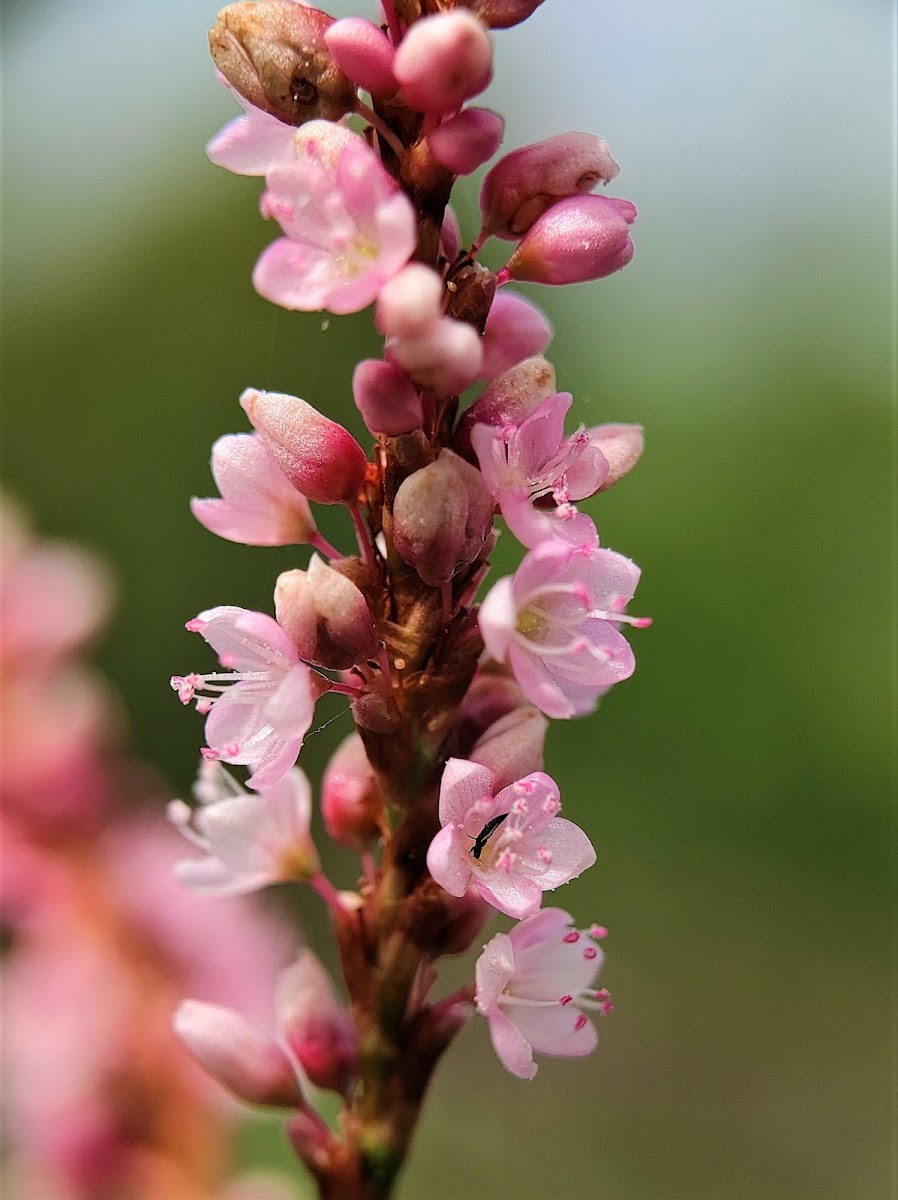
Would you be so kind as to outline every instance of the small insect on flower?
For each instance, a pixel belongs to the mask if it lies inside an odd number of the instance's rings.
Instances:
[[[477,836],[469,835],[475,843],[470,852],[479,861],[487,842],[493,833],[505,820],[509,814],[503,813],[493,817],[485,824]]]

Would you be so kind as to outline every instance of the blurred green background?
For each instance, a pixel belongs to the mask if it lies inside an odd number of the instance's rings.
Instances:
[[[599,848],[598,868],[557,895],[558,904],[611,927],[604,978],[618,1004],[592,1060],[544,1063],[532,1085],[505,1076],[477,1019],[441,1067],[400,1193],[404,1200],[878,1200],[892,1196],[889,861],[893,791],[893,347],[890,6],[883,0],[797,0],[724,6],[711,0],[548,0],[529,23],[497,36],[497,79],[485,101],[508,116],[506,149],[572,127],[603,133],[623,169],[613,191],[638,203],[637,259],[622,275],[592,286],[531,292],[557,325],[552,356],[581,421],[642,421],[648,450],[634,475],[592,507],[604,541],[644,567],[635,610],[654,615],[654,628],[634,635],[640,669],[590,720],[553,726],[546,768],[560,780],[567,814],[587,827]],[[169,692],[168,675],[202,668],[205,648],[183,631],[184,619],[217,602],[269,609],[275,575],[297,555],[221,543],[192,521],[186,498],[210,493],[208,449],[219,434],[246,428],[236,398],[246,385],[295,392],[362,433],[348,390],[353,363],[378,347],[367,315],[330,321],[274,310],[253,294],[248,273],[274,231],[256,216],[257,182],[214,170],[201,145],[234,111],[205,61],[204,30],[216,7],[201,0],[43,2],[6,5],[4,147],[4,476],[46,533],[91,543],[109,558],[121,578],[121,608],[99,659],[129,702],[137,747],[187,792],[202,726]],[[350,725],[345,715],[310,739],[302,763],[314,778]],[[275,1126],[247,1134],[238,1150],[251,1161],[288,1160]],[[475,233],[476,184],[458,200],[466,234]],[[348,523],[322,511],[325,533],[348,546]],[[331,5],[334,15],[375,11],[364,3]],[[303,900],[315,937],[323,934],[314,900]],[[509,536],[497,557],[504,571],[517,557]]]

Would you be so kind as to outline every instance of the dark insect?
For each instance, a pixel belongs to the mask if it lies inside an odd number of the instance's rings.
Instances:
[[[472,835],[468,835],[475,843],[470,852],[472,853],[475,859],[479,860],[488,840],[501,823],[508,817],[509,813],[502,813],[492,818],[485,824],[476,838]]]

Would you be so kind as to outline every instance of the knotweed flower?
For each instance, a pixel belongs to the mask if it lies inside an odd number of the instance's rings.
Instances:
[[[189,631],[200,633],[216,652],[225,672],[172,677],[171,685],[184,705],[196,699],[197,711],[208,714],[206,723],[207,757],[252,768],[249,785],[258,790],[274,786],[294,764],[311,721],[316,699],[327,687],[327,681],[312,673],[300,659],[295,645],[272,617],[234,606],[220,606],[203,612],[186,624]]]
[[[611,1010],[611,998],[604,989],[595,990],[592,986],[605,956],[594,940],[607,932],[597,926],[587,933],[573,929],[571,915],[560,909],[550,907],[520,922],[507,934],[499,933],[486,945],[476,965],[476,1007],[488,1019],[493,1047],[506,1070],[523,1079],[533,1079],[538,1069],[533,1060],[533,1052],[556,1057],[582,1057],[592,1052],[597,1044],[596,1030],[582,1010],[606,1013]]]
[[[508,662],[526,697],[550,717],[567,718],[591,712],[600,694],[632,674],[636,666],[631,648],[616,626],[623,622],[643,628],[650,621],[625,615],[624,610],[635,589],[641,572],[630,560],[613,551],[552,541],[539,545],[526,556],[514,577],[506,577],[495,584],[480,607],[479,622],[487,650],[499,662]]]
[[[551,890],[576,877],[595,862],[595,852],[586,834],[574,824],[559,816],[560,802],[557,785],[548,775],[536,771],[493,795],[493,777],[489,768],[461,759],[450,759],[443,772],[438,813],[442,828],[431,843],[426,860],[432,876],[451,895],[462,897],[470,885],[490,904],[510,916],[521,918],[537,911],[544,891]]]

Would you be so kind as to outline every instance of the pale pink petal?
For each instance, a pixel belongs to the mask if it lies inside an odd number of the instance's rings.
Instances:
[[[450,758],[445,766],[441,782],[439,805],[439,817],[442,825],[463,824],[468,812],[472,806],[485,797],[492,799],[492,775],[489,769],[477,763],[457,758]]]
[[[479,1011],[486,1015],[515,973],[515,958],[513,944],[508,934],[498,933],[486,945],[475,966],[476,996],[476,1004]]]
[[[280,546],[302,543],[306,539],[300,535],[305,531],[296,519],[285,519],[286,514],[253,513],[237,507],[226,500],[214,498],[202,499],[193,498],[190,503],[191,512],[201,525],[218,536],[237,543],[256,546]]]
[[[575,1010],[574,1006],[535,1008],[523,1006],[514,1006],[508,1011],[511,1019],[521,1035],[530,1045],[533,1051],[557,1057],[580,1057],[592,1053],[597,1046],[598,1038],[594,1025]]]
[[[521,955],[532,947],[546,942],[557,934],[559,942],[562,935],[571,927],[573,920],[570,914],[559,908],[549,907],[542,910],[527,920],[513,927],[509,934],[515,956],[519,959]]]
[[[539,909],[542,898],[542,890],[538,884],[525,876],[513,871],[492,870],[482,876],[475,874],[472,880],[475,887],[482,897],[501,912],[517,919],[522,919],[534,913]]]
[[[516,680],[527,698],[548,716],[558,719],[566,719],[586,710],[578,710],[549,671],[544,661],[513,644],[509,650],[508,656],[510,665]]]
[[[540,475],[552,458],[558,454],[564,440],[564,420],[574,398],[568,393],[556,393],[543,400],[535,411],[522,422],[513,438],[513,446],[523,478],[530,479]]]
[[[603,549],[587,560],[584,576],[591,592],[594,608],[606,610],[622,610],[623,604],[631,599],[640,579],[640,569],[629,559],[614,551]]]
[[[505,660],[516,625],[517,614],[513,591],[513,577],[506,577],[496,582],[481,604],[478,616],[479,626],[487,652],[500,663]]]
[[[274,872],[268,839],[270,818],[265,798],[259,795],[245,795],[224,799],[198,809],[195,820],[197,829],[210,842],[213,853],[226,867],[237,873],[257,873]]]
[[[224,760],[228,761],[245,761],[247,765],[253,768],[253,772],[247,780],[247,785],[255,789],[266,789],[274,786],[295,763],[302,745],[301,739],[286,741],[276,737],[272,737],[255,748],[254,757],[243,760]]]
[[[552,820],[539,834],[540,847],[548,850],[552,856],[550,864],[540,871],[537,880],[543,890],[551,890],[575,878],[596,862],[596,853],[586,833],[574,823],[560,817]]]
[[[253,286],[262,297],[291,311],[317,311],[326,307],[326,301],[333,284],[330,258],[324,252],[300,244],[287,238],[281,238],[270,245],[260,256],[253,273]]]
[[[599,540],[593,521],[586,514],[578,512],[571,504],[545,510],[536,509],[530,501],[525,488],[512,492],[503,492],[500,498],[500,505],[503,516],[511,532],[524,546],[531,549],[553,541],[565,543],[574,547],[585,546],[592,548],[598,546]]]
[[[427,865],[431,875],[438,884],[451,895],[460,897],[465,894],[472,872],[472,867],[468,858],[469,844],[454,824],[449,824],[444,826],[431,842],[427,852]]]
[[[492,1043],[498,1058],[509,1072],[523,1079],[533,1079],[538,1069],[534,1062],[531,1047],[522,1033],[498,1006],[493,1008],[489,1014],[489,1026]]]
[[[526,606],[532,593],[548,584],[555,583],[563,571],[574,559],[574,548],[557,540],[539,545],[525,556],[514,577],[513,590],[514,603],[518,609]]]
[[[307,503],[283,474],[260,436],[256,433],[224,435],[213,444],[211,458],[212,475],[223,498],[242,508],[252,512],[268,512],[273,503],[288,506]]]
[[[233,666],[242,671],[266,671],[274,667],[285,669],[297,661],[297,653],[290,639],[273,618],[265,614],[233,606],[220,606],[200,613],[195,620],[197,630],[216,652],[220,660],[224,658]]]
[[[265,701],[262,711],[265,720],[279,736],[289,739],[303,739],[310,726],[318,693],[312,688],[312,673],[304,663],[297,663],[284,676],[278,685]]]
[[[178,882],[196,894],[221,897],[237,896],[251,893],[269,885],[272,881],[269,870],[255,874],[243,873],[234,873],[216,858],[207,857],[203,858],[180,860],[173,865],[173,873]]]
[[[262,176],[278,163],[295,158],[292,127],[261,111],[250,107],[245,114],[237,117],[222,128],[206,147],[207,156],[214,164],[241,175]]]
[[[290,769],[280,781],[265,790],[264,797],[271,825],[281,843],[295,842],[309,837],[312,808],[311,789],[309,780],[300,768]]]

